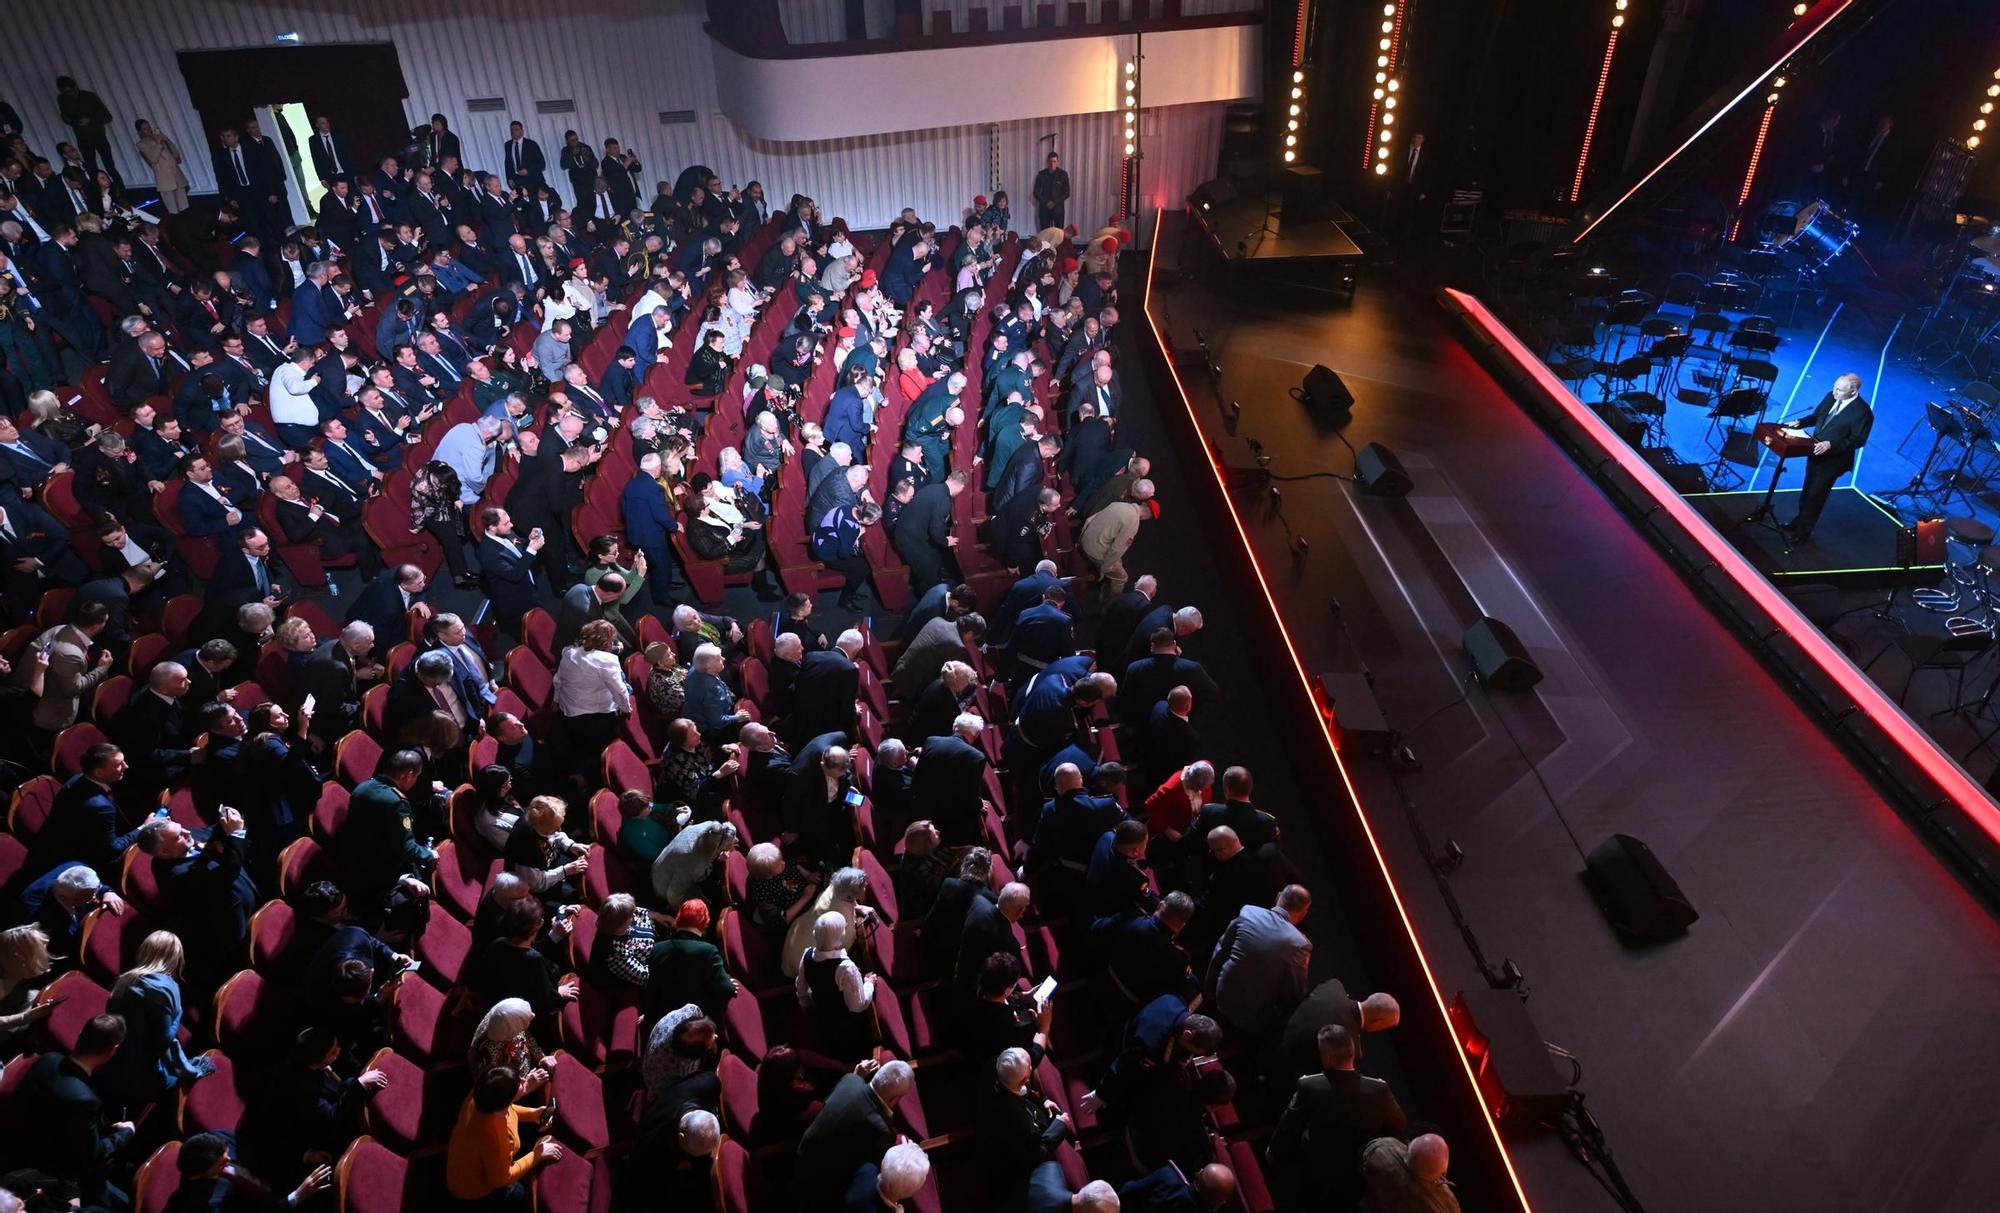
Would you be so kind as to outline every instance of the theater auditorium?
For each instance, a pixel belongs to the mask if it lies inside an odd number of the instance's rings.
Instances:
[[[8,11],[0,129],[0,1213],[1113,1213],[1987,1211],[2000,1176],[2000,350],[2000,7],[1953,0],[1190,0],[106,0]]]

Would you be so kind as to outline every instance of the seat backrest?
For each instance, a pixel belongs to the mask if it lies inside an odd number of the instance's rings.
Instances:
[[[351,789],[371,777],[382,754],[382,747],[368,734],[360,730],[353,730],[341,737],[336,745],[335,758],[336,775]]]

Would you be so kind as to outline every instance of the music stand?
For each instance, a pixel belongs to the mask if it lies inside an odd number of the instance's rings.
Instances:
[[[1945,440],[1963,441],[1964,431],[1958,417],[1948,408],[1935,402],[1926,402],[1924,420],[1933,430],[1933,441],[1924,461],[1912,479],[1901,488],[1881,495],[1886,501],[1908,498],[1912,511],[1917,510],[1921,501],[1929,501],[1933,513],[1941,512],[1940,504],[1930,478]]]

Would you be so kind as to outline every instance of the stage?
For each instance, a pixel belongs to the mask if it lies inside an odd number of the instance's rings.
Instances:
[[[1167,215],[1147,317],[1171,346],[1189,350],[1199,327],[1222,373],[1154,383],[1160,396],[1185,388],[1186,414],[1172,419],[1188,477],[1269,460],[1281,496],[1239,488],[1229,500],[1260,577],[1230,581],[1238,599],[1285,622],[1290,650],[1262,653],[1271,671],[1364,668],[1414,767],[1352,756],[1345,768],[1371,836],[1443,994],[1485,982],[1431,862],[1448,839],[1466,856],[1445,881],[1489,964],[1518,963],[1540,1035],[1577,1055],[1590,1107],[1645,1207],[1984,1210],[2000,1177],[2000,1115],[1988,1097],[2000,1075],[1986,1026],[2000,1017],[2000,926],[1885,800],[1882,791],[1715,612],[1695,581],[1719,577],[1714,567],[1684,571],[1595,481],[1463,346],[1424,285],[1371,278],[1354,300],[1309,307],[1249,299],[1177,273],[1184,215]],[[1619,943],[1579,880],[1583,852],[1614,831],[1645,838],[1703,916],[1684,939],[1640,950]],[[1615,1207],[1553,1133],[1509,1133],[1509,1151],[1533,1208],[1569,1212]],[[1531,692],[1494,694],[1467,680],[1460,638],[1482,614],[1509,622],[1546,676]],[[1287,395],[1315,361],[1336,369],[1357,399],[1352,421],[1337,430]],[[1394,449],[1414,482],[1405,498],[1373,497],[1345,478],[1369,441]],[[1908,1113],[1918,1097],[1949,1123],[1951,1166],[1910,1168],[1905,1160],[1938,1150],[1938,1118]]]
[[[1359,226],[1351,214],[1330,200],[1321,207],[1324,217],[1307,220],[1286,217],[1276,192],[1263,195],[1239,195],[1224,201],[1206,200],[1199,192],[1188,200],[1188,211],[1200,221],[1188,230],[1206,234],[1208,246],[1232,275],[1282,278],[1290,284],[1328,289],[1334,285],[1351,293],[1365,252],[1347,229]]]
[[[1745,521],[1761,506],[1765,495],[1761,490],[1686,494],[1687,500],[1768,578],[1782,586],[1812,582],[1854,588],[1936,584],[1945,573],[1942,563],[1899,565],[1896,560],[1898,535],[1904,530],[1900,519],[1875,498],[1849,485],[1833,490],[1808,543],[1794,548],[1774,527]],[[1800,488],[1778,489],[1773,495],[1773,513],[1778,523],[1789,521],[1796,512]]]

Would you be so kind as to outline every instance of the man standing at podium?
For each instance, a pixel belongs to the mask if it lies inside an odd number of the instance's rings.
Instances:
[[[1794,519],[1782,529],[1795,547],[1807,542],[1838,476],[1853,469],[1857,453],[1866,442],[1872,429],[1873,415],[1869,404],[1860,397],[1861,378],[1852,372],[1841,375],[1801,428],[1810,429],[1817,440],[1808,459],[1802,493]]]

